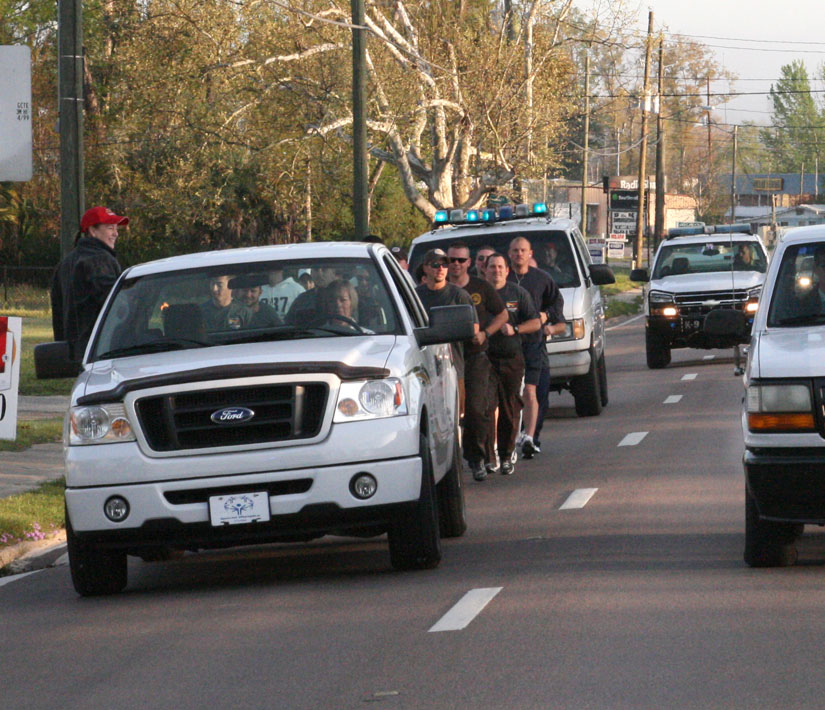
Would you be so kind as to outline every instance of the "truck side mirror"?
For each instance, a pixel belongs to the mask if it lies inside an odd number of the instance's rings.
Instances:
[[[428,327],[415,329],[414,333],[419,346],[432,344],[458,342],[471,339],[474,335],[476,318],[474,306],[467,304],[441,306],[432,308],[429,314],[430,323]]]
[[[65,341],[55,341],[57,342],[37,344],[34,348],[34,358],[36,377],[40,379],[51,379],[73,377],[77,376],[82,369],[81,364],[71,358],[70,353],[69,343]]]
[[[649,273],[647,268],[637,268],[630,271],[629,280],[636,282],[646,283],[650,281]]]
[[[608,265],[602,264],[591,264],[589,267],[590,276],[594,284],[601,286],[615,283],[615,276],[613,271]]]

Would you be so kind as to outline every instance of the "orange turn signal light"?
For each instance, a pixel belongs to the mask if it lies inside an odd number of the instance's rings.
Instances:
[[[750,430],[764,433],[773,432],[804,431],[816,431],[813,413],[763,413],[753,412],[748,414],[748,426]]]

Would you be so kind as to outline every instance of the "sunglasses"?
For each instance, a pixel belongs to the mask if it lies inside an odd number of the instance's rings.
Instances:
[[[461,264],[465,263],[471,259],[468,257],[450,257],[449,259],[450,263],[461,263]]]
[[[447,268],[447,263],[443,261],[436,261],[434,262],[430,262],[428,265],[429,267],[434,269],[441,268]]]

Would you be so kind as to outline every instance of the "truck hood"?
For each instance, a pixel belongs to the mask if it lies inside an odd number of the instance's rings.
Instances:
[[[672,293],[701,293],[730,291],[732,282],[735,289],[750,289],[761,285],[766,275],[759,272],[735,271],[733,272],[720,272],[688,274],[669,276],[651,281],[649,285],[650,290],[657,290]],[[733,273],[733,281],[730,277]]]
[[[825,361],[825,326],[814,328],[806,328],[803,333],[797,328],[763,331],[753,338],[751,362],[756,367],[751,373],[752,378],[772,378],[821,377],[825,372],[823,365]]]
[[[249,343],[140,355],[96,362],[80,376],[73,393],[73,405],[77,398],[111,390],[126,381],[188,372],[194,370],[234,365],[332,363],[341,363],[353,367],[384,368],[396,339],[394,335],[369,335],[271,342]]]

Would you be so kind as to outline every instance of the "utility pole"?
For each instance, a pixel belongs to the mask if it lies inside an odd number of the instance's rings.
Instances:
[[[60,154],[60,233],[61,257],[65,256],[74,248],[74,238],[79,229],[81,217],[85,209],[83,144],[84,108],[83,85],[83,36],[81,0],[59,0],[58,13],[58,99]]]
[[[587,236],[587,211],[586,190],[588,182],[588,163],[589,141],[590,115],[590,58],[589,47],[586,51],[585,66],[585,105],[583,159],[581,186],[581,226],[580,228],[582,235]]]
[[[651,38],[653,30],[653,11],[649,11],[648,35],[646,44],[642,112],[641,139],[638,181],[638,188],[639,192],[636,237],[636,255],[635,268],[641,268],[643,255],[645,219],[645,202],[647,139],[648,135],[647,120],[647,106],[645,102],[649,99],[649,89],[651,46]]]
[[[654,250],[664,238],[665,214],[665,136],[662,99],[663,94],[664,40],[660,37],[658,64],[658,84],[659,106],[657,117],[657,143],[656,166],[656,195],[654,237]]]
[[[366,45],[364,0],[351,0],[353,49],[352,63],[353,69],[352,93],[353,97],[353,206],[355,238],[360,241],[369,234],[369,220],[367,204],[368,194],[368,178],[366,144],[366,128],[365,53]]]
[[[731,187],[731,216],[730,223],[732,224],[736,222],[735,214],[736,204],[735,200],[736,178],[736,163],[737,141],[737,136],[738,126],[734,124],[732,155]]]

